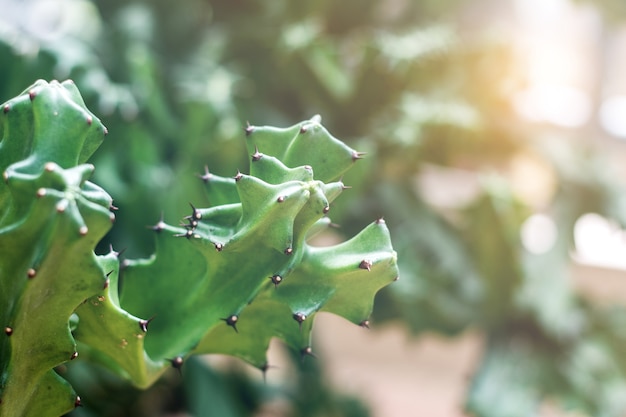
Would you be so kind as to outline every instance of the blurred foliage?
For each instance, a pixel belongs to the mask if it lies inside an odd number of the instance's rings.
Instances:
[[[144,227],[159,218],[161,211],[170,223],[182,217],[191,195],[198,195],[204,165],[223,176],[225,166],[244,165],[240,139],[246,122],[286,126],[320,112],[327,127],[354,147],[374,155],[343,180],[348,184],[358,182],[365,191],[339,203],[332,210],[347,236],[382,214],[392,232],[401,268],[401,281],[378,297],[375,321],[402,320],[417,334],[432,330],[453,336],[471,327],[483,331],[488,341],[486,353],[472,381],[466,408],[475,416],[527,417],[546,402],[595,416],[620,416],[626,412],[626,363],[623,358],[625,310],[623,306],[598,307],[570,288],[568,278],[575,221],[584,213],[597,212],[626,226],[625,192],[596,149],[589,149],[542,126],[529,126],[519,119],[511,105],[510,94],[524,84],[511,43],[483,19],[477,22],[476,3],[459,1],[368,0],[289,2],[183,0],[174,7],[171,2],[59,0],[55,2],[5,0],[0,24],[0,97],[10,97],[37,78],[74,78],[90,106],[105,122],[111,133],[93,161],[97,168],[95,181],[111,192],[119,208],[117,233],[108,240],[133,256],[151,253],[151,240]],[[448,208],[433,205],[419,183],[436,166],[465,172],[473,192],[465,204]],[[519,233],[525,219],[536,211],[554,219],[558,232],[556,244],[546,253],[531,254],[520,244]],[[524,196],[510,175],[519,158],[533,160],[545,171],[535,189],[549,189],[540,200]],[[201,368],[195,383],[207,392],[224,392],[212,370]],[[249,387],[225,392],[221,398],[240,395],[263,396],[264,389]],[[620,1],[592,2],[610,13]],[[301,391],[289,399],[300,410],[312,405],[299,402]]]

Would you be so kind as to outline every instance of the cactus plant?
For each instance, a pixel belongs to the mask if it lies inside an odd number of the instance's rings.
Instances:
[[[376,291],[398,278],[396,259],[384,220],[378,219],[349,241],[330,247],[313,247],[308,239],[332,224],[327,215],[333,200],[347,188],[339,178],[362,155],[330,135],[317,116],[287,129],[247,126],[245,134],[251,160],[249,174],[238,173],[232,178],[219,177],[207,171],[199,176],[206,184],[211,208],[194,208],[179,227],[160,221],[153,227],[157,250],[151,258],[120,261],[117,251],[97,256],[93,249],[113,225],[112,198],[103,190],[88,180],[95,167],[85,163],[108,131],[86,107],[73,82],[38,82],[4,105],[0,120],[0,167],[5,181],[0,184],[0,318],[6,329],[0,340],[0,416],[56,416],[81,404],[72,387],[57,374],[54,367],[80,357],[98,362],[141,387],[149,386],[169,367],[179,368],[190,354],[223,353],[237,356],[265,371],[268,365],[265,355],[270,339],[276,336],[304,356],[312,354],[310,338],[314,315],[320,310],[335,313],[366,327]]]

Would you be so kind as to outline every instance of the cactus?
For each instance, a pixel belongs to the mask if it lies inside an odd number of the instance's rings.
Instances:
[[[84,164],[106,134],[106,128],[86,108],[73,82],[37,82],[22,94],[6,103],[0,116],[0,165],[5,181],[0,186],[0,317],[6,328],[0,340],[0,416],[56,416],[70,410],[81,402],[71,387],[53,369],[79,356],[102,364],[139,387],[148,387],[170,367],[180,369],[189,354],[223,353],[239,357],[264,371],[269,367],[265,356],[270,340],[275,336],[304,356],[313,354],[310,339],[315,314],[321,310],[337,314],[366,327],[376,291],[398,278],[396,259],[384,220],[376,220],[350,240],[331,247],[313,247],[308,239],[333,224],[327,216],[332,202],[347,188],[339,178],[362,155],[330,135],[317,117],[286,129],[247,126],[245,134],[251,160],[249,174],[238,172],[233,178],[223,178],[206,171],[202,175],[212,207],[192,209],[179,227],[159,221],[155,224],[156,252],[150,259],[124,260],[112,249],[105,255],[94,255],[94,248],[113,224],[112,199],[105,191],[88,181],[94,166]]]

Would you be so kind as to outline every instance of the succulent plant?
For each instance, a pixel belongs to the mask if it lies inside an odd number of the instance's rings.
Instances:
[[[332,136],[316,117],[288,128],[247,126],[245,135],[251,159],[249,173],[226,178],[211,174],[207,168],[200,178],[205,184],[212,207],[192,209],[179,227],[158,221],[153,228],[156,239],[156,253],[148,259],[124,260],[112,249],[105,255],[95,255],[94,249],[114,221],[112,199],[105,191],[88,181],[94,167],[85,163],[106,134],[106,128],[87,110],[73,82],[38,82],[4,105],[0,120],[0,166],[5,180],[0,187],[0,317],[6,328],[0,342],[0,416],[57,416],[81,404],[72,387],[59,376],[54,368],[79,356],[101,364],[141,387],[148,387],[170,367],[180,368],[189,354],[222,353],[239,357],[261,369],[267,370],[266,349],[274,336],[302,355],[312,355],[310,339],[314,316],[319,310],[334,313],[367,327],[375,293],[398,277],[396,258],[384,220],[375,220],[354,238],[334,246],[316,248],[308,239],[333,224],[327,215],[333,201],[347,188],[339,177],[363,156]]]

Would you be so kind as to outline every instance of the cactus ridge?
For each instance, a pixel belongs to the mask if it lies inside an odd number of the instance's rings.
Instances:
[[[92,250],[112,226],[111,196],[88,180],[95,167],[83,163],[102,140],[106,130],[85,107],[73,83],[65,83],[39,81],[19,96],[3,105],[4,111],[0,116],[0,166],[5,180],[0,187],[0,321],[11,331],[4,334],[0,341],[0,415],[30,416],[62,414],[75,406],[77,397],[73,389],[53,371],[56,366],[77,358],[77,344],[70,331],[69,320],[75,309],[104,285],[106,275]]]
[[[249,126],[244,130],[250,158],[250,171],[227,178],[212,174],[207,167],[198,177],[205,183],[211,207],[194,207],[177,227],[160,220],[152,228],[157,246],[154,254],[146,259],[123,260],[112,248],[106,255],[94,255],[94,248],[111,227],[114,219],[112,199],[104,190],[88,181],[95,167],[84,162],[106,135],[106,128],[86,108],[73,82],[38,82],[4,105],[0,118],[0,165],[4,180],[0,185],[0,318],[5,333],[0,335],[0,415],[30,416],[61,415],[82,403],[72,388],[54,370],[58,365],[80,358],[100,363],[140,387],[148,387],[169,368],[181,369],[190,354],[223,353],[242,358],[265,372],[270,366],[265,355],[271,339],[277,337],[304,357],[314,355],[310,339],[315,315],[321,311],[338,314],[356,324],[368,323],[376,292],[396,279],[399,272],[386,225],[378,219],[350,240],[330,247],[313,247],[310,238],[332,226],[329,214],[332,202],[347,188],[339,178],[362,155],[327,133],[318,116],[288,128]]]

